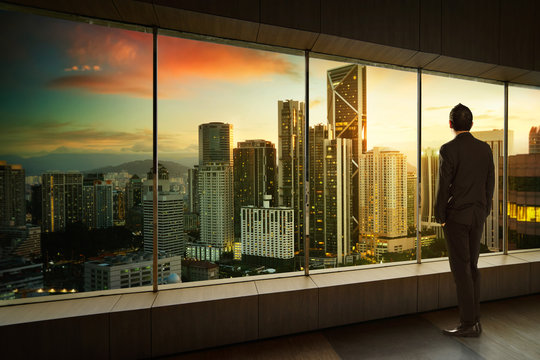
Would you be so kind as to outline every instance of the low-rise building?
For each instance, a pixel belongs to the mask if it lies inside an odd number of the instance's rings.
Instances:
[[[152,284],[152,253],[137,252],[139,253],[132,253],[88,261],[84,265],[84,269],[85,291],[105,290],[143,286]],[[167,283],[170,275],[174,274],[181,275],[181,256],[177,256],[167,257],[164,253],[160,253],[158,257],[158,283],[161,284]]]
[[[185,281],[199,281],[204,280],[219,279],[219,265],[212,263],[208,261],[188,260],[184,260],[182,263],[182,275]]]

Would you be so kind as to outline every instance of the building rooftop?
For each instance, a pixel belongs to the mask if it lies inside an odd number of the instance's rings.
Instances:
[[[147,261],[152,261],[152,253],[145,252],[139,251],[141,252],[135,252],[111,256],[110,255],[99,258],[92,258],[85,264],[94,264],[98,266],[115,266],[135,263]],[[169,257],[166,253],[160,252],[158,255],[158,259],[163,259]]]
[[[209,269],[214,268],[218,268],[219,266],[218,264],[212,263],[208,261],[202,261],[190,259],[186,260],[182,260],[182,266],[190,267],[205,268]]]

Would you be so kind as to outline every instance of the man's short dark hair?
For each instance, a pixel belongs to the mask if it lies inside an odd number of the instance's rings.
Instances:
[[[452,128],[456,131],[468,131],[472,128],[473,117],[472,113],[468,107],[460,103],[454,107],[451,111],[449,117],[452,124]]]

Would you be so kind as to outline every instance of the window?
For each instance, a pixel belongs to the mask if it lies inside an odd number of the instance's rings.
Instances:
[[[415,219],[416,161],[416,72],[316,59],[311,59],[310,64],[310,185],[310,231],[312,267],[339,266],[406,260],[415,256],[414,250],[416,235]],[[389,241],[398,242],[410,237],[408,254],[380,253],[375,250]],[[334,262],[327,262],[324,258],[332,258]]]
[[[508,134],[509,138],[508,157],[508,196],[507,200],[508,212],[507,218],[509,250],[540,247],[540,223],[538,215],[540,211],[540,120],[535,116],[539,112],[540,90],[533,88],[510,86],[508,91],[509,107]]]
[[[504,89],[503,85],[478,81],[453,78],[429,74],[423,74],[422,79],[422,148],[421,159],[422,163],[421,190],[422,202],[421,207],[422,237],[431,238],[431,244],[422,247],[422,257],[426,258],[447,256],[446,245],[441,226],[436,222],[434,209],[439,179],[439,150],[442,145],[455,137],[449,126],[449,114],[453,107],[460,103],[468,106],[473,115],[473,125],[470,133],[475,137],[489,144],[492,150],[495,174],[497,180],[502,174],[502,164],[504,137]],[[499,232],[500,220],[500,209],[498,204],[502,194],[498,181],[495,181],[492,210],[486,221],[481,241],[481,252],[502,251],[503,239]]]

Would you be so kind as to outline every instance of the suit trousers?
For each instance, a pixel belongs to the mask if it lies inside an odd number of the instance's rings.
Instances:
[[[479,320],[480,314],[479,308],[480,298],[480,274],[477,266],[480,248],[480,244],[485,218],[481,216],[475,216],[471,225],[466,225],[450,221],[447,222],[443,228],[445,235],[449,257],[449,262],[456,286],[459,311],[461,324],[465,326],[472,326]]]

